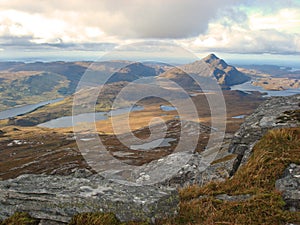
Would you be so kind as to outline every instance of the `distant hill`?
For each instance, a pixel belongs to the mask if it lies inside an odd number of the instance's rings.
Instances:
[[[155,76],[164,71],[162,69],[158,69],[150,67],[138,62],[127,65],[118,71],[114,73],[108,81],[108,83],[118,82],[122,81],[126,81],[131,82],[142,77],[144,77]]]
[[[234,67],[229,65],[223,60],[212,54],[203,59],[178,67],[173,67],[164,63],[154,62],[147,62],[143,63],[120,60],[116,60],[92,63],[87,61],[81,62],[65,62],[61,61],[51,62],[35,62],[31,63],[17,62],[0,62],[0,111],[20,105],[32,104],[51,99],[59,98],[72,95],[75,91],[79,81],[87,70],[91,71],[96,75],[90,77],[90,82],[95,85],[99,84],[121,82],[130,82],[143,77],[169,78],[184,87],[191,89],[199,89],[194,80],[185,73],[192,74],[201,77],[214,77],[222,87],[227,87],[236,84],[242,83],[250,79],[249,77],[240,72]],[[108,76],[110,77],[107,82],[104,78]]]
[[[0,62],[0,111],[3,110],[20,105],[33,104],[46,100],[68,96],[74,93],[79,81],[87,70],[95,72],[95,76],[90,81],[96,84],[102,83],[98,81],[105,75],[112,75],[107,83],[110,83],[124,81],[132,81],[144,76],[155,76],[164,71],[160,65],[154,65],[148,66],[141,63],[135,63],[130,61],[116,60],[112,61],[96,62],[97,63],[87,62],[65,62],[61,61],[51,62],[35,62],[31,63],[17,62]]]
[[[223,87],[227,87],[233,85],[243,83],[251,79],[244,74],[239,71],[233,66],[228,65],[225,61],[219,58],[215,54],[211,54],[201,60],[188,64],[179,67],[173,68],[160,75],[159,77],[167,78],[172,80],[184,87],[192,88],[197,86],[194,80],[187,74],[198,76],[202,78],[212,77],[216,79],[219,84]]]

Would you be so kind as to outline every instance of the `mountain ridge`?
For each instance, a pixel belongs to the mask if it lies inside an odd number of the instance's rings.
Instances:
[[[0,110],[8,109],[20,105],[33,104],[47,100],[52,96],[56,98],[60,98],[73,95],[80,80],[86,71],[90,71],[96,75],[91,82],[96,84],[101,82],[96,82],[103,77],[109,77],[108,81],[104,80],[103,82],[110,83],[123,81],[130,82],[145,77],[167,78],[174,81],[180,85],[192,89],[199,89],[199,87],[193,79],[186,74],[193,74],[201,79],[204,78],[214,78],[223,88],[227,88],[232,85],[248,81],[250,78],[240,72],[234,67],[227,64],[224,60],[220,59],[215,54],[211,54],[201,60],[196,61],[192,63],[174,67],[170,65],[152,62],[148,63],[134,62],[118,60],[102,62],[65,62],[60,61],[52,62],[36,62],[32,63],[14,62],[0,62],[0,91]],[[53,84],[44,89],[45,85],[41,83],[40,77],[48,81]],[[35,85],[34,89],[30,85],[34,79]]]

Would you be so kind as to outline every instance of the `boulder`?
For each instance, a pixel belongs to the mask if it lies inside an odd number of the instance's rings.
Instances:
[[[132,179],[139,183],[147,183],[147,178],[155,177],[156,179],[155,185],[159,187],[186,187],[195,184],[202,186],[212,181],[223,181],[228,178],[234,162],[237,156],[236,154],[232,154],[228,152],[229,140],[233,137],[230,135],[226,135],[226,136],[220,150],[218,146],[213,146],[201,153],[181,152],[173,153],[161,159],[153,161],[138,168],[133,174]]]

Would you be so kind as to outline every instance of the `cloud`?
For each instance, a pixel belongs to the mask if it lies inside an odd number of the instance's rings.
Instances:
[[[55,0],[47,1],[33,0],[29,1],[15,0],[0,0],[0,47],[4,49],[8,47],[17,49],[32,48],[52,48],[69,50],[74,49],[83,49],[90,50],[109,49],[118,44],[130,43],[138,40],[165,39],[179,43],[194,51],[216,51],[250,53],[256,52],[289,53],[300,52],[299,36],[300,32],[300,2],[296,0],[267,0],[263,1],[257,0],[226,0],[212,0],[208,1],[190,0],[183,1],[179,0],[150,1],[142,0],[117,0],[113,1],[107,0],[77,0],[67,1]]]
[[[242,11],[233,13],[223,13],[223,15],[220,19],[210,23],[208,30],[205,34],[202,34],[195,38],[186,39],[182,41],[185,46],[195,51],[215,51],[241,53],[262,53],[285,54],[300,54],[300,9],[294,8],[282,8],[271,14],[264,15],[263,11],[256,11],[246,14]]]
[[[44,51],[59,50],[63,51],[67,50],[90,51],[109,51],[113,49],[113,48],[117,46],[117,44],[111,43],[104,43],[106,42],[98,43],[66,43],[62,42],[50,43],[36,43],[32,42],[33,37],[31,36],[24,36],[20,37],[10,36],[3,36],[1,37],[0,38],[0,45],[3,52],[6,49],[10,50],[23,51]]]
[[[263,0],[265,1],[257,0],[244,0],[240,2],[244,7],[250,9],[250,10],[254,10],[262,12],[265,14],[272,14],[282,9],[283,8],[299,8],[300,6],[300,1],[298,0],[275,0],[277,1],[271,0]]]
[[[123,1],[119,0],[115,1],[105,0],[100,1],[92,0],[89,1],[77,0],[71,2],[54,0],[50,1],[32,1],[32,5],[20,0],[4,0],[0,2],[1,17],[10,20],[11,22],[20,24],[29,32],[33,32],[34,36],[47,38],[56,28],[57,36],[61,36],[66,39],[70,39],[69,36],[76,36],[75,31],[78,36],[82,35],[89,39],[88,31],[83,31],[83,27],[87,27],[90,30],[98,31],[98,35],[103,32],[111,36],[116,36],[122,38],[183,38],[195,36],[206,31],[209,21],[216,16],[219,10],[232,4],[237,0],[230,0],[226,1],[220,0],[211,0],[207,2],[195,0],[187,0],[183,2],[179,0],[149,1],[143,0],[129,0]],[[42,33],[46,27],[48,30],[48,34]],[[77,37],[78,41],[81,37]],[[65,30],[65,32],[60,31]]]

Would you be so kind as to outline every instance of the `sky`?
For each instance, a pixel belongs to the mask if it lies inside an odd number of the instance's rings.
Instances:
[[[117,46],[141,41],[156,40],[162,40],[179,45],[201,56],[212,51],[225,56],[234,55],[261,56],[265,58],[271,55],[284,56],[290,57],[300,55],[300,0],[212,0],[208,1],[192,0],[104,0],[29,0],[25,1],[19,0],[0,0],[0,59],[35,56],[40,57],[44,55],[55,58],[57,54],[62,53],[70,56],[75,53],[81,55],[93,56],[98,52],[106,52]]]

